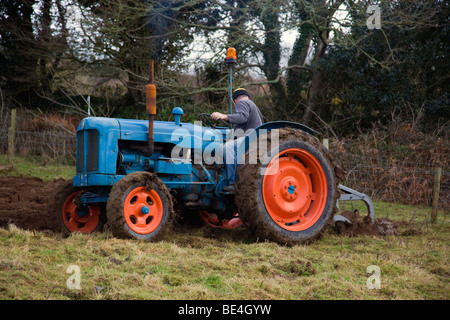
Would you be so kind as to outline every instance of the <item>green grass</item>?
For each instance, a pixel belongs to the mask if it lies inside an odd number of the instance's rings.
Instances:
[[[12,166],[8,165],[8,160],[6,155],[0,154],[0,176],[32,176],[40,178],[45,181],[49,181],[55,179],[63,178],[64,179],[69,179],[73,177],[75,173],[75,166],[67,165],[61,165],[56,163],[52,163],[44,165],[42,165],[42,161],[35,159],[24,157],[19,156],[15,156],[12,162]]]
[[[73,235],[68,238],[37,232],[20,230],[12,226],[8,229],[0,229],[0,299],[229,299],[449,299],[449,225],[446,221],[430,227],[419,236],[361,237],[342,237],[329,230],[323,238],[311,245],[287,247],[268,242],[250,242],[244,230],[227,233],[221,232],[215,235],[200,229],[187,233],[173,234],[157,243],[117,239],[106,233],[91,235]],[[377,265],[381,271],[381,288],[369,290],[366,284],[369,276],[366,272],[369,265]],[[68,289],[66,280],[72,275],[65,272],[72,264],[80,267],[81,289]]]
[[[169,299],[173,300],[184,299],[192,300],[207,299],[260,299],[264,300],[281,299],[294,300],[327,299],[363,300],[380,299],[450,299],[450,224],[449,217],[440,212],[437,224],[428,223],[430,208],[410,206],[374,201],[376,216],[403,222],[398,228],[402,235],[383,237],[357,236],[359,237],[338,236],[331,227],[327,229],[323,237],[310,245],[285,246],[270,242],[258,242],[244,229],[230,231],[206,228],[199,228],[181,232],[174,231],[159,242],[153,243],[115,238],[108,232],[88,235],[74,234],[67,238],[47,232],[21,230],[12,225],[0,230],[0,299]],[[53,175],[72,174],[68,168],[34,167],[25,159],[19,160],[16,167],[19,174],[32,175],[36,172],[42,178],[50,179]],[[368,289],[367,282],[371,274],[367,274],[367,266],[375,265],[380,268],[381,289]],[[79,266],[81,289],[70,289],[66,283],[73,274],[66,272],[71,265]],[[355,202],[354,207],[362,205]]]

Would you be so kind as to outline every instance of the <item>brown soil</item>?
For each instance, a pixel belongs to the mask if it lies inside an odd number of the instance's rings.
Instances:
[[[60,231],[55,218],[48,209],[48,205],[64,180],[63,179],[47,182],[35,177],[28,177],[24,176],[16,177],[6,176],[8,177],[0,177],[0,228],[6,228],[9,223],[26,230],[49,230],[55,232]],[[392,221],[384,218],[379,218],[372,224],[369,217],[361,217],[357,209],[353,212],[349,211],[345,211],[340,214],[354,223],[350,225],[341,222],[336,223],[336,228],[339,234],[352,236],[363,235],[398,235],[397,227],[398,223]]]
[[[9,224],[13,224],[21,229],[32,230],[45,230],[58,231],[57,225],[55,220],[51,215],[48,209],[48,204],[59,184],[61,180],[49,182],[45,182],[38,178],[34,177],[24,177],[26,176],[14,177],[9,176],[5,177],[0,177],[0,227],[5,228]]]
[[[369,216],[361,217],[358,210],[353,211],[355,212],[345,211],[340,214],[352,222],[352,224],[348,224],[343,222],[337,222],[336,226],[338,233],[345,235],[355,236],[360,235],[372,235],[374,236],[379,235],[383,236],[392,235],[398,235],[399,233],[397,230],[398,223],[385,218],[381,218],[375,219],[375,222],[373,224]]]

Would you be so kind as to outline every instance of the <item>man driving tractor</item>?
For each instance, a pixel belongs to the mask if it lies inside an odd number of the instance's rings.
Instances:
[[[233,92],[232,99],[235,106],[235,114],[223,114],[219,112],[215,112],[211,114],[212,119],[217,120],[224,120],[234,125],[234,129],[236,138],[227,142],[224,147],[224,158],[228,181],[228,186],[223,189],[230,192],[234,192],[234,183],[236,180],[237,156],[237,151],[240,144],[244,138],[242,134],[263,124],[263,117],[259,109],[256,105],[250,98],[248,92],[243,88],[238,88]]]

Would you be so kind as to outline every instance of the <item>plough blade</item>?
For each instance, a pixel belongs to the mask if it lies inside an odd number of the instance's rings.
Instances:
[[[342,192],[341,196],[337,199],[337,206],[340,211],[339,205],[339,201],[346,201],[359,200],[364,201],[366,205],[368,210],[368,215],[370,218],[372,223],[376,222],[375,221],[374,208],[372,200],[365,194],[352,189],[341,184],[339,184],[338,187]],[[341,221],[347,223],[352,224],[352,222],[346,218],[340,215],[334,215],[334,222]]]

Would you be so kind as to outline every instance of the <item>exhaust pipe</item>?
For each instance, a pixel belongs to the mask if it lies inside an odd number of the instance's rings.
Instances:
[[[152,155],[154,150],[154,144],[153,125],[154,117],[156,114],[156,87],[154,83],[154,60],[150,60],[149,67],[149,82],[146,87],[146,113],[148,116],[149,123],[148,126],[148,142],[147,147],[144,148],[142,152],[144,156],[148,157]]]

